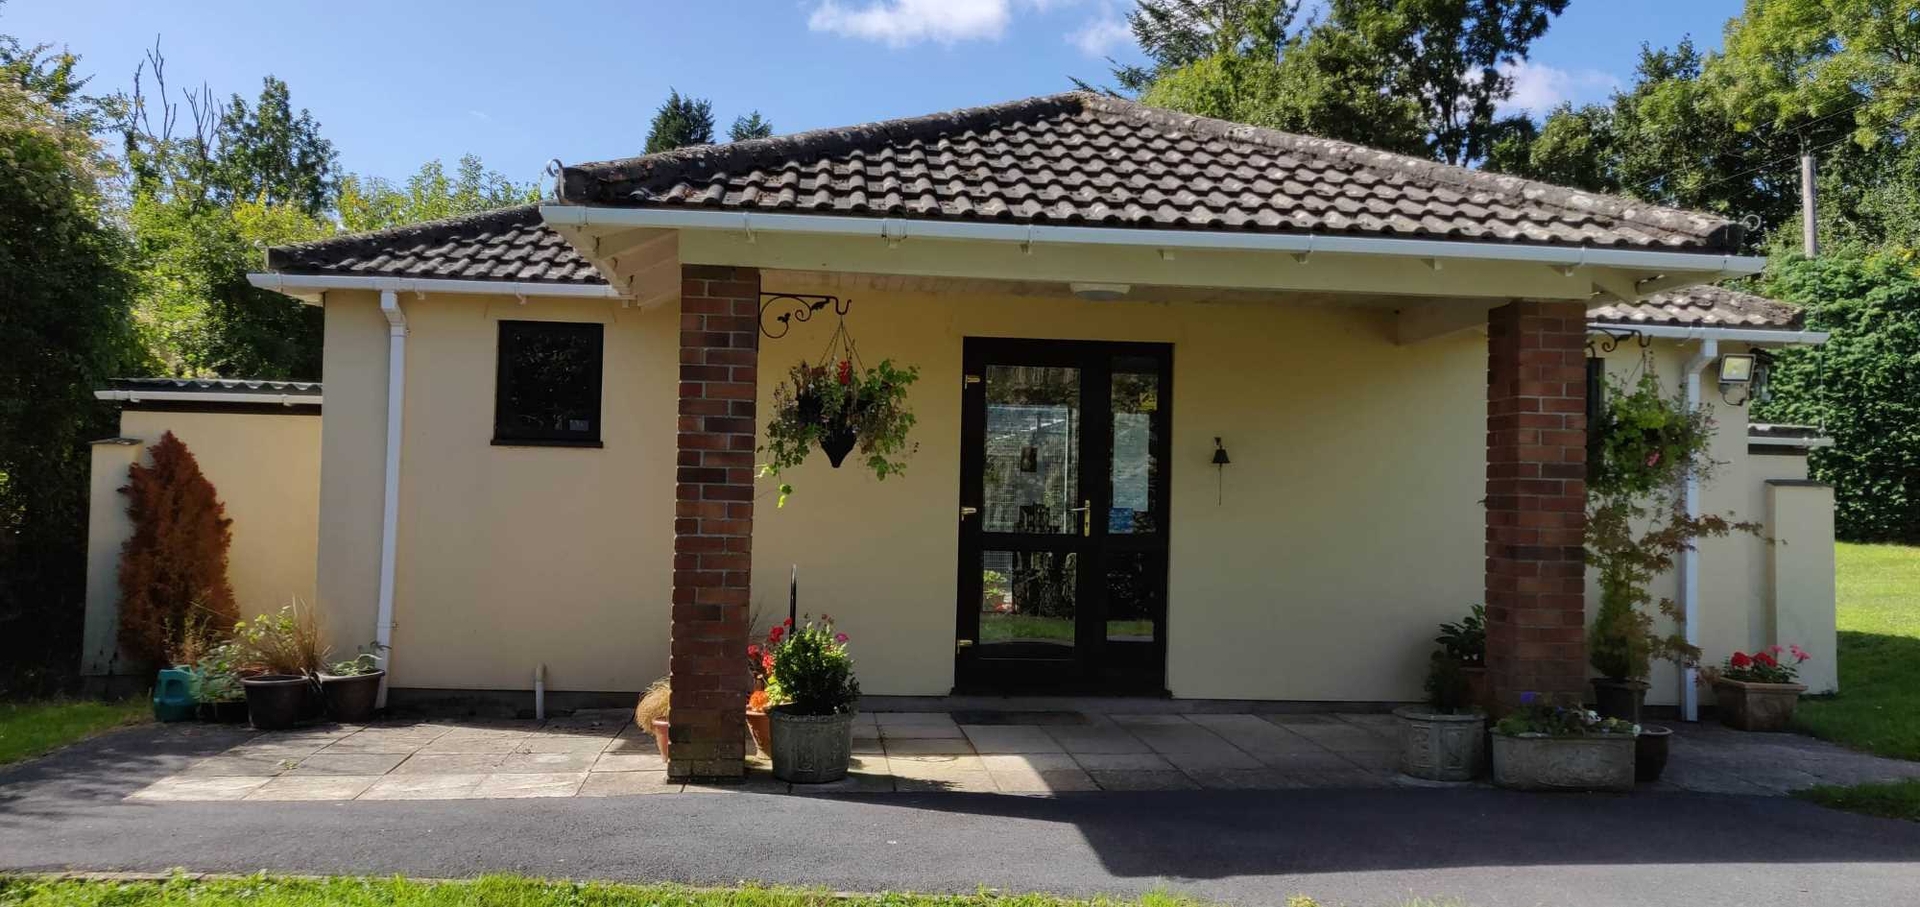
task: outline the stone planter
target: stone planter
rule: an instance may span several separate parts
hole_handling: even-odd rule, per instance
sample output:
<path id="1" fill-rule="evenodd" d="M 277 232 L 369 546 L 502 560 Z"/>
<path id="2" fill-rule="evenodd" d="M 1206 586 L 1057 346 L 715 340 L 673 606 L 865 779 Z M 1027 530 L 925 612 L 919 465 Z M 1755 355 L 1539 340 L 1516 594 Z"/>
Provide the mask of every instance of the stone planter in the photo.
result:
<path id="1" fill-rule="evenodd" d="M 769 711 L 772 770 L 776 779 L 796 783 L 825 783 L 841 780 L 846 776 L 851 758 L 853 712 L 829 715 L 796 715 L 777 707 Z"/>
<path id="2" fill-rule="evenodd" d="M 1613 718 L 1636 724 L 1640 723 L 1640 719 L 1649 685 L 1643 681 L 1597 678 L 1592 681 L 1595 692 L 1596 712 L 1604 718 Z"/>
<path id="3" fill-rule="evenodd" d="M 1725 725 L 1746 731 L 1782 731 L 1787 729 L 1793 716 L 1799 695 L 1806 691 L 1806 685 L 1795 683 L 1780 684 L 1745 682 L 1721 678 L 1714 681 L 1719 717 Z"/>
<path id="4" fill-rule="evenodd" d="M 1632 791 L 1635 781 L 1635 738 L 1627 734 L 1598 734 L 1556 737 L 1541 735 L 1510 736 L 1496 733 L 1492 737 L 1492 760 L 1494 780 L 1498 786 L 1520 790 L 1555 791 Z"/>
<path id="5" fill-rule="evenodd" d="M 1469 781 L 1478 775 L 1485 759 L 1485 716 L 1479 713 L 1459 714 L 1437 713 L 1424 706 L 1406 706 L 1393 710 L 1400 727 L 1400 770 L 1411 777 L 1434 781 L 1457 782 Z"/>

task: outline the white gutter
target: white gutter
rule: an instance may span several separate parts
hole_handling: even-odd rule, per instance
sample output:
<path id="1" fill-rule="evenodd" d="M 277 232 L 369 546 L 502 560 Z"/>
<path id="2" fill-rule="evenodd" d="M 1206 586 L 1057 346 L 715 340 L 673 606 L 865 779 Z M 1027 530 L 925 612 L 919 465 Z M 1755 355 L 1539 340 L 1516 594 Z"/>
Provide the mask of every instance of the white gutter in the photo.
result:
<path id="1" fill-rule="evenodd" d="M 384 472 L 378 599 L 375 631 L 376 655 L 388 673 L 382 680 L 375 707 L 383 708 L 386 702 L 387 684 L 391 676 L 391 643 L 393 623 L 397 543 L 397 530 L 404 402 L 405 343 L 408 332 L 406 317 L 399 305 L 397 290 L 381 290 L 380 309 L 389 323 L 389 345 Z"/>
<path id="2" fill-rule="evenodd" d="M 1717 277 L 1759 273 L 1766 263 L 1762 257 L 1594 248 L 1561 248 L 1485 242 L 1394 239 L 1328 235 L 1032 225 L 970 221 L 938 221 L 848 216 L 709 211 L 680 208 L 624 208 L 545 204 L 538 209 L 549 226 L 613 226 L 869 237 L 895 243 L 912 238 L 1183 249 L 1358 254 L 1430 259 L 1462 259 L 1535 263 L 1558 266 L 1595 266 L 1710 273 Z"/>
<path id="3" fill-rule="evenodd" d="M 1803 449 L 1827 448 L 1834 446 L 1834 440 L 1829 437 L 1773 437 L 1749 434 L 1747 441 L 1750 446 L 1758 446 Z"/>
<path id="4" fill-rule="evenodd" d="M 104 401 L 137 403 L 146 401 L 279 404 L 285 406 L 308 405 L 319 405 L 323 403 L 323 395 L 256 393 L 205 392 L 154 390 L 134 390 L 115 389 L 95 391 L 94 395 L 96 399 Z"/>
<path id="5" fill-rule="evenodd" d="M 1685 642 L 1693 646 L 1699 645 L 1699 554 L 1695 543 L 1690 543 L 1679 552 L 1680 587 L 1679 592 Z M 1711 336 L 1702 338 L 1700 350 L 1683 365 L 1685 404 L 1690 413 L 1702 405 L 1702 370 L 1718 359 L 1718 338 Z M 1680 700 L 1683 721 L 1694 722 L 1698 720 L 1698 703 L 1697 668 L 1690 666 L 1680 669 Z M 1700 518 L 1701 481 L 1697 472 L 1690 469 L 1683 481 L 1683 506 L 1686 517 L 1691 521 Z"/>
<path id="6" fill-rule="evenodd" d="M 1588 325 L 1588 333 L 1599 333 L 1611 329 L 1618 331 L 1632 331 L 1647 337 L 1680 340 L 1710 340 L 1756 344 L 1803 345 L 1818 345 L 1826 343 L 1830 337 L 1830 332 L 1777 330 L 1699 326 L 1639 325 L 1628 323 L 1608 322 Z"/>
<path id="7" fill-rule="evenodd" d="M 480 280 L 405 278 L 338 275 L 309 275 L 266 273 L 249 273 L 246 278 L 254 287 L 277 292 L 301 291 L 320 292 L 331 290 L 364 290 L 388 292 L 487 294 L 530 297 L 623 298 L 614 287 L 604 284 L 573 284 Z"/>

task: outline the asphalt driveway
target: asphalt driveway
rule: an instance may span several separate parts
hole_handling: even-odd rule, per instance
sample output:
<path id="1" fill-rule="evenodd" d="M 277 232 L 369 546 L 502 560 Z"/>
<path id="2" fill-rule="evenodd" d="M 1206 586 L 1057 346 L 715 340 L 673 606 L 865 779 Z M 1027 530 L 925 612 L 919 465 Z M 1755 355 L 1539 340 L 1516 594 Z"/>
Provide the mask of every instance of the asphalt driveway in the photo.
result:
<path id="1" fill-rule="evenodd" d="M 983 886 L 1011 891 L 1134 894 L 1160 887 L 1229 903 L 1270 904 L 1297 893 L 1345 904 L 1395 903 L 1410 897 L 1458 898 L 1475 905 L 1906 903 L 1920 890 L 1920 825 L 1848 815 L 1777 797 L 1645 792 L 1627 796 L 1518 794 L 1488 789 L 1395 789 L 1064 793 L 1046 798 L 965 793 L 805 796 L 738 790 L 699 795 L 575 799 L 303 802 L 146 802 L 124 798 L 157 778 L 232 746 L 244 733 L 198 726 L 187 729 L 136 728 L 97 739 L 36 762 L 0 771 L 0 870 L 269 871 L 457 877 L 498 870 L 557 877 L 726 883 L 745 880 L 863 890 L 970 891 Z"/>

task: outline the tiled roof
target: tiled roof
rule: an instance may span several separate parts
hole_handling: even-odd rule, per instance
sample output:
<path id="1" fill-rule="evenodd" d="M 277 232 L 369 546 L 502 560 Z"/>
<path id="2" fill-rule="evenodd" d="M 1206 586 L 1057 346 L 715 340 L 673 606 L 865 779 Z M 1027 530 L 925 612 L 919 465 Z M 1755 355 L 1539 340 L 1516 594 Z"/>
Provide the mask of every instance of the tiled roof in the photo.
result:
<path id="1" fill-rule="evenodd" d="M 545 226 L 535 205 L 524 205 L 455 218 L 268 249 L 267 264 L 270 271 L 292 274 L 322 273 L 370 276 L 589 284 L 604 283 L 594 267 L 560 236 Z"/>
<path id="2" fill-rule="evenodd" d="M 1800 309 L 1790 304 L 1717 286 L 1703 285 L 1654 294 L 1645 298 L 1637 305 L 1612 304 L 1589 311 L 1589 323 L 1641 326 L 1650 325 L 1700 327 L 1799 330 L 1804 326 L 1804 316 Z"/>
<path id="3" fill-rule="evenodd" d="M 564 168 L 558 189 L 561 202 L 605 206 L 664 207 L 1141 228 L 1303 233 L 1726 253 L 1738 251 L 1742 228 L 1723 219 L 1372 150 L 1350 144 L 1180 114 L 1090 93 L 1075 92 L 914 118 L 719 145 L 690 147 L 648 156 Z"/>
<path id="4" fill-rule="evenodd" d="M 265 396 L 318 396 L 322 394 L 321 382 L 307 382 L 254 379 L 232 379 L 141 377 L 137 378 L 113 378 L 108 381 L 108 389 L 135 391 L 162 391 L 172 393 L 221 393 L 225 394 L 256 393 Z"/>

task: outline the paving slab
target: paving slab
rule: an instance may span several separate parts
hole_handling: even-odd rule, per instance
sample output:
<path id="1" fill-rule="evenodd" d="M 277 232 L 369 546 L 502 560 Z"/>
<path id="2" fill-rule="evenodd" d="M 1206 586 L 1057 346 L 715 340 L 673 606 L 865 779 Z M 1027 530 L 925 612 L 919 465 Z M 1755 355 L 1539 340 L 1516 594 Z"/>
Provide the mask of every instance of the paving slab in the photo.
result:
<path id="1" fill-rule="evenodd" d="M 984 754 L 1055 753 L 1065 754 L 1064 747 L 1041 726 L 976 726 L 962 726 L 962 730 L 977 752 Z"/>
<path id="2" fill-rule="evenodd" d="M 248 794 L 244 799 L 252 801 L 343 801 L 355 799 L 370 788 L 381 776 L 323 775 L 286 775 L 275 778 Z"/>
<path id="3" fill-rule="evenodd" d="M 576 752 L 565 752 L 516 753 L 505 755 L 495 771 L 502 773 L 562 773 L 585 772 L 592 768 L 600 756 L 597 752 Z"/>
<path id="4" fill-rule="evenodd" d="M 648 752 L 610 752 L 598 755 L 591 767 L 591 771 L 599 772 L 665 771 L 666 761 L 656 753 Z"/>
<path id="5" fill-rule="evenodd" d="M 456 774 L 392 774 L 380 778 L 357 798 L 361 800 L 430 800 L 467 798 L 487 776 L 479 773 Z"/>
<path id="6" fill-rule="evenodd" d="M 422 752 L 414 755 L 397 765 L 391 772 L 397 775 L 464 774 L 487 774 L 496 770 L 507 754 L 439 754 Z"/>
<path id="7" fill-rule="evenodd" d="M 891 739 L 883 740 L 883 747 L 887 755 L 972 755 L 975 751 L 970 742 L 963 736 L 956 737 Z"/>
<path id="8" fill-rule="evenodd" d="M 578 790 L 576 796 L 583 797 L 598 797 L 631 796 L 680 793 L 684 787 L 680 783 L 668 781 L 664 769 L 659 771 L 597 772 L 590 775 Z"/>
<path id="9" fill-rule="evenodd" d="M 266 776 L 216 776 L 198 777 L 174 776 L 164 778 L 128 797 L 133 800 L 160 801 L 206 801 L 239 800 L 268 783 L 273 778 Z"/>
<path id="10" fill-rule="evenodd" d="M 290 773 L 301 775 L 323 774 L 334 775 L 382 775 L 392 770 L 409 757 L 396 754 L 328 754 L 323 752 L 299 761 Z"/>
<path id="11" fill-rule="evenodd" d="M 182 774 L 196 776 L 275 776 L 290 770 L 306 757 L 296 757 L 269 755 L 223 755 L 200 759 L 188 767 Z"/>
<path id="12" fill-rule="evenodd" d="M 575 773 L 496 773 L 485 776 L 469 796 L 478 799 L 500 799 L 566 797 L 573 797 L 588 778 L 588 773 L 583 771 Z"/>
<path id="13" fill-rule="evenodd" d="M 1099 727 L 1046 727 L 1046 732 L 1070 754 L 1114 754 L 1149 753 L 1153 751 L 1146 743 L 1119 726 L 1103 726 Z"/>
<path id="14" fill-rule="evenodd" d="M 1126 770 L 1089 770 L 1088 775 L 1104 791 L 1163 791 L 1196 789 L 1198 785 L 1184 773 L 1176 771 Z"/>

